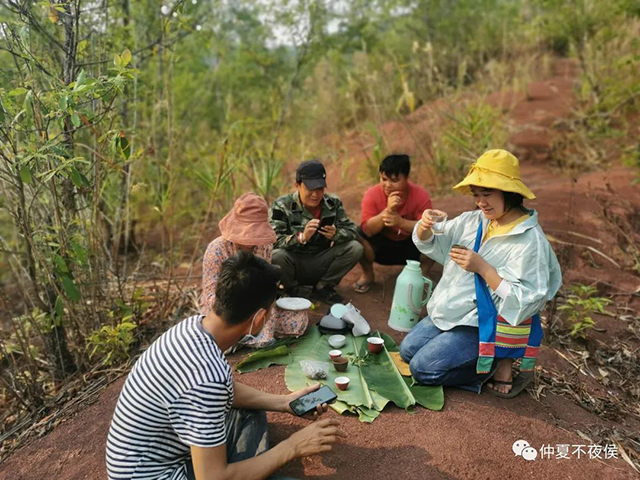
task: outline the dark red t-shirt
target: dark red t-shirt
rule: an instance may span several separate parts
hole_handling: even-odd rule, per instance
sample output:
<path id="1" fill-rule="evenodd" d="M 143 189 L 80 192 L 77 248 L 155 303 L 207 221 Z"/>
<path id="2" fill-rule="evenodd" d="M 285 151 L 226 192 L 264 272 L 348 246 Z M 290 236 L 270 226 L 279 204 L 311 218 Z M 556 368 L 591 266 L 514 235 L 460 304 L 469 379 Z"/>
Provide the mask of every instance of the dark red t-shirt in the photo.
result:
<path id="1" fill-rule="evenodd" d="M 319 219 L 321 218 L 322 210 L 322 208 L 320 204 L 319 206 L 313 209 L 312 209 L 308 207 L 304 207 L 315 217 L 313 218 Z"/>
<path id="2" fill-rule="evenodd" d="M 423 188 L 410 181 L 409 181 L 406 199 L 397 207 L 397 211 L 402 218 L 410 220 L 419 220 L 424 210 L 432 208 L 432 203 L 428 192 Z M 361 209 L 361 225 L 364 231 L 367 222 L 373 217 L 379 214 L 387 208 L 387 197 L 380 183 L 367 190 L 362 200 Z M 403 230 L 398 235 L 398 230 L 385 227 L 381 233 L 385 235 L 388 239 L 399 241 L 409 238 L 411 234 Z"/>

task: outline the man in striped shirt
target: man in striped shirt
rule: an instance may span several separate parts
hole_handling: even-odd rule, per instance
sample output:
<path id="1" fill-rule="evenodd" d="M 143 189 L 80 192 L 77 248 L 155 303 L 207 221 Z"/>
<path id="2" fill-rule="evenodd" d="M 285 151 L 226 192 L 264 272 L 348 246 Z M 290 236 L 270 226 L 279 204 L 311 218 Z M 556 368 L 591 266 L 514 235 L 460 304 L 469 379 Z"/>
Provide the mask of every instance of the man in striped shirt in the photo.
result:
<path id="1" fill-rule="evenodd" d="M 213 311 L 208 316 L 193 316 L 181 322 L 166 332 L 148 348 L 136 363 L 125 383 L 115 410 L 107 442 L 107 467 L 109 480 L 139 479 L 162 480 L 264 479 L 291 460 L 330 450 L 339 436 L 344 436 L 335 419 L 327 419 L 314 422 L 268 450 L 266 411 L 292 412 L 288 403 L 320 386 L 309 387 L 286 395 L 268 394 L 234 381 L 223 352 L 244 337 L 258 335 L 275 299 L 280 270 L 250 253 L 244 251 L 224 262 L 216 289 L 216 298 Z M 325 413 L 327 405 L 317 407 L 317 414 Z"/>

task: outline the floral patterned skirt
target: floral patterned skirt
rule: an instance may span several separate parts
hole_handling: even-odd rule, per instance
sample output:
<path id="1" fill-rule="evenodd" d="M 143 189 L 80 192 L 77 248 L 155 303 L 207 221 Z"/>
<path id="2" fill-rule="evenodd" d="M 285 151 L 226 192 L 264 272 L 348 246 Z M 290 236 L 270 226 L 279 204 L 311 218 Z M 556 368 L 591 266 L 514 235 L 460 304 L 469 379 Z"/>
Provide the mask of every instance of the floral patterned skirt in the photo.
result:
<path id="1" fill-rule="evenodd" d="M 263 348 L 269 346 L 274 339 L 290 336 L 300 336 L 305 332 L 308 324 L 308 312 L 305 310 L 298 311 L 284 310 L 275 305 L 272 308 L 270 317 L 265 323 L 260 333 L 253 342 L 248 342 L 246 345 L 252 348 Z"/>

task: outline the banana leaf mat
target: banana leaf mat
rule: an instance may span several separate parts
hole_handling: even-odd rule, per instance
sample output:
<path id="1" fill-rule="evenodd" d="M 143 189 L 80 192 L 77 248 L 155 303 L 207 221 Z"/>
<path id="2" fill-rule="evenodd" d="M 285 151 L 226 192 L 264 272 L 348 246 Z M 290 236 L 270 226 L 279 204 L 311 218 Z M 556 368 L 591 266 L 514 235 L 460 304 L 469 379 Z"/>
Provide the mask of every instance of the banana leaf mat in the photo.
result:
<path id="1" fill-rule="evenodd" d="M 350 359 L 347 371 L 343 373 L 337 372 L 330 363 L 328 352 L 333 349 L 328 343 L 329 335 L 321 335 L 317 327 L 312 327 L 304 336 L 294 340 L 288 340 L 269 349 L 255 352 L 249 355 L 235 367 L 241 373 L 253 371 L 275 364 L 286 365 L 285 380 L 287 387 L 292 391 L 316 382 L 306 377 L 300 364 L 300 360 L 312 360 L 328 362 L 330 367 L 327 378 L 318 382 L 328 385 L 338 396 L 338 400 L 330 406 L 340 414 L 348 411 L 359 416 L 360 421 L 370 423 L 378 416 L 389 402 L 408 410 L 417 405 L 433 410 L 442 410 L 444 403 L 444 396 L 442 387 L 416 385 L 412 377 L 403 377 L 394 363 L 391 354 L 399 350 L 393 339 L 384 333 L 374 332 L 371 336 L 378 336 L 384 339 L 384 350 L 378 355 L 369 354 L 366 336 L 356 337 L 350 334 L 346 334 L 346 343 L 341 349 L 343 355 Z M 339 376 L 347 376 L 350 380 L 348 389 L 344 391 L 338 390 L 334 379 Z"/>

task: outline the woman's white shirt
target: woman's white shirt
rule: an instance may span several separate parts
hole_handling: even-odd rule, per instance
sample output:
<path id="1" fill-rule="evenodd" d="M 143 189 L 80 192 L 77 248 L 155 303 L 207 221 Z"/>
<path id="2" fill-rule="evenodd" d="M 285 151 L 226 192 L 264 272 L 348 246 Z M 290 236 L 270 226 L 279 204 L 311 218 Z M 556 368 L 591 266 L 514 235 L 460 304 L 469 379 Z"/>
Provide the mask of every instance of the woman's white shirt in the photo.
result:
<path id="1" fill-rule="evenodd" d="M 478 252 L 497 272 L 503 280 L 496 291 L 490 291 L 499 315 L 512 325 L 516 325 L 542 310 L 547 302 L 556 294 L 562 283 L 560 267 L 556 257 L 538 222 L 537 212 L 529 210 L 530 218 L 517 225 L 507 234 L 491 237 L 482 244 Z M 459 325 L 478 326 L 474 274 L 463 269 L 448 256 L 453 244 L 459 244 L 473 250 L 479 223 L 483 223 L 483 236 L 486 231 L 489 222 L 480 210 L 466 212 L 447 222 L 442 235 L 432 235 L 428 241 L 421 241 L 417 235 L 418 223 L 414 229 L 412 238 L 419 251 L 444 266 L 443 274 L 427 306 L 428 314 L 436 326 L 442 330 L 448 330 Z"/>

